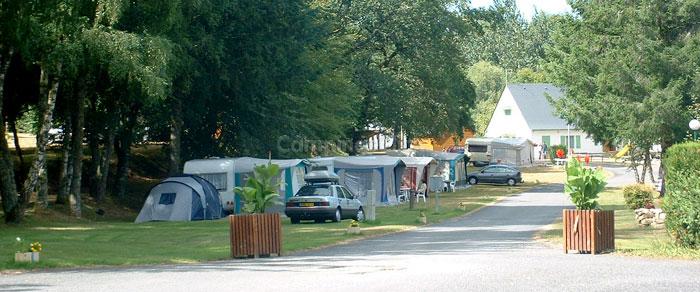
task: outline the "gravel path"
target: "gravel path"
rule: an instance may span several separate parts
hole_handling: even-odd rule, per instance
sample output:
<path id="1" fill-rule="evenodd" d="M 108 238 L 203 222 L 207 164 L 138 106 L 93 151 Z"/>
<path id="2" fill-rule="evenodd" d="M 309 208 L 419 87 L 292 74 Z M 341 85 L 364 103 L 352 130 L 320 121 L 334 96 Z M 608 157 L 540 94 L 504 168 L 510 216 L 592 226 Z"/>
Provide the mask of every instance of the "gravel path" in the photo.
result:
<path id="1" fill-rule="evenodd" d="M 534 234 L 560 216 L 562 209 L 570 207 L 570 203 L 561 192 L 563 185 L 550 185 L 511 197 L 468 216 L 407 232 L 389 235 L 315 251 L 277 258 L 212 262 L 207 264 L 43 272 L 0 276 L 0 291 L 210 291 L 214 290 L 235 291 L 481 291 L 525 290 L 570 291 L 648 290 L 663 291 L 700 291 L 700 261 L 657 260 L 611 255 L 565 255 L 561 249 L 544 246 L 532 240 Z M 623 184 L 625 180 L 619 177 L 610 182 Z"/>

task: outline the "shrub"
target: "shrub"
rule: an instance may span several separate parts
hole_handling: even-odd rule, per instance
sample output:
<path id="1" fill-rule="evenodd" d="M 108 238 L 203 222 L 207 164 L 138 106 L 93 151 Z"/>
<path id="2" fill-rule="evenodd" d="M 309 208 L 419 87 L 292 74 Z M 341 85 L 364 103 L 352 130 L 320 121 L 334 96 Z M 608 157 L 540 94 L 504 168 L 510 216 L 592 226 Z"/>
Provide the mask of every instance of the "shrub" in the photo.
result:
<path id="1" fill-rule="evenodd" d="M 590 210 L 598 208 L 597 198 L 599 193 L 604 190 L 606 184 L 605 177 L 602 170 L 583 167 L 577 159 L 572 158 L 568 162 L 566 169 L 567 176 L 564 191 L 568 195 L 579 210 Z"/>
<path id="2" fill-rule="evenodd" d="M 275 183 L 273 179 L 280 175 L 280 167 L 276 164 L 269 163 L 268 165 L 259 165 L 254 167 L 254 177 L 248 179 L 247 184 L 243 187 L 235 187 L 235 192 L 242 196 L 245 202 L 244 207 L 244 211 L 248 213 L 265 213 L 265 209 L 270 206 L 281 204 L 280 199 L 280 195 L 277 193 L 279 188 L 279 183 Z"/>
<path id="3" fill-rule="evenodd" d="M 564 155 L 563 159 L 564 157 L 565 159 L 568 155 L 568 150 L 566 146 L 567 145 L 553 145 L 551 146 L 550 146 L 548 151 L 550 160 L 553 162 L 555 158 L 560 158 L 558 157 L 557 156 L 557 151 L 561 149 Z"/>
<path id="4" fill-rule="evenodd" d="M 655 190 L 651 186 L 644 184 L 634 184 L 623 187 L 623 192 L 626 206 L 631 209 L 635 209 L 644 208 L 650 205 L 653 205 L 653 197 Z"/>
<path id="5" fill-rule="evenodd" d="M 667 215 L 666 222 L 666 226 L 668 231 L 674 238 L 679 245 L 686 247 L 700 248 L 700 143 L 694 142 L 679 144 L 673 146 L 668 149 L 664 158 L 664 162 L 666 173 L 665 179 L 666 189 L 664 204 L 665 211 Z"/>

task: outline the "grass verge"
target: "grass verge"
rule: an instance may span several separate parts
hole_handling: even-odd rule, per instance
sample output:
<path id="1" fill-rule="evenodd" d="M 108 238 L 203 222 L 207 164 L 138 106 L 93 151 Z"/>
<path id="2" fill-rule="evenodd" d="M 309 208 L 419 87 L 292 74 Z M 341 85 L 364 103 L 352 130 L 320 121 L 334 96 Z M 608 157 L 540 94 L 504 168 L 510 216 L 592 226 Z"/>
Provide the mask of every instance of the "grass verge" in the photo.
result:
<path id="1" fill-rule="evenodd" d="M 608 188 L 606 191 L 600 194 L 599 202 L 603 210 L 614 210 L 615 216 L 615 235 L 616 253 L 623 255 L 640 256 L 654 258 L 693 259 L 700 259 L 700 250 L 679 247 L 673 244 L 672 240 L 664 228 L 642 227 L 636 223 L 633 210 L 628 209 L 624 204 L 624 198 L 621 188 Z M 550 229 L 542 232 L 537 236 L 543 240 L 554 245 L 562 246 L 563 244 L 561 219 L 560 219 L 552 225 Z"/>

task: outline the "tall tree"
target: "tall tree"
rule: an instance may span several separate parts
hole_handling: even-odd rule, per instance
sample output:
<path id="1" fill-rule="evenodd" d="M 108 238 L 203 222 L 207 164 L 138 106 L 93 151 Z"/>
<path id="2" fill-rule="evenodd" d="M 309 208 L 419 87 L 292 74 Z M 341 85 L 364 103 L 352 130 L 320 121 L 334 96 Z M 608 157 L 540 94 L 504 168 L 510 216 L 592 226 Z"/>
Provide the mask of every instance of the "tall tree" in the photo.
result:
<path id="1" fill-rule="evenodd" d="M 664 149 L 683 137 L 689 116 L 686 108 L 692 97 L 698 95 L 692 89 L 700 80 L 694 70 L 698 67 L 700 35 L 697 31 L 697 21 L 700 17 L 700 1 L 671 1 L 642 0 L 638 1 L 571 1 L 577 16 L 571 18 L 554 33 L 554 44 L 548 51 L 548 74 L 566 89 L 567 98 L 559 100 L 557 107 L 564 118 L 591 134 L 598 141 L 629 141 L 643 151 L 644 165 L 649 165 L 648 152 L 653 144 L 660 143 Z"/>
<path id="2" fill-rule="evenodd" d="M 358 2 L 336 1 L 317 1 L 334 20 L 333 35 L 346 44 L 344 55 L 349 56 L 353 75 L 353 81 L 360 89 L 361 97 L 357 105 L 358 116 L 350 135 L 355 147 L 358 141 L 365 138 L 363 134 L 368 127 L 387 129 L 396 134 L 402 129 L 409 131 L 409 135 L 440 135 L 446 133 L 456 133 L 461 135 L 463 128 L 471 124 L 469 111 L 474 101 L 473 87 L 461 70 L 459 61 L 460 51 L 458 40 L 469 29 L 462 20 L 460 1 L 419 1 L 410 3 L 388 0 L 375 0 Z"/>
<path id="3" fill-rule="evenodd" d="M 506 74 L 504 69 L 485 61 L 480 61 L 467 69 L 467 75 L 474 84 L 476 91 L 476 105 L 471 111 L 474 121 L 474 131 L 477 136 L 483 136 L 500 97 L 506 85 Z"/>

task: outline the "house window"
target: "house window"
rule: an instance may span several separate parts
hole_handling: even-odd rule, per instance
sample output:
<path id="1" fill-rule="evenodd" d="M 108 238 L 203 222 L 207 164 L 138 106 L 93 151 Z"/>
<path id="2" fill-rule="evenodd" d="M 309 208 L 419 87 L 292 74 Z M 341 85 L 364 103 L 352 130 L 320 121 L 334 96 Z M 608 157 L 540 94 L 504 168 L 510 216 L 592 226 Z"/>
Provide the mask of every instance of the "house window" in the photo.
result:
<path id="1" fill-rule="evenodd" d="M 505 109 L 504 112 L 506 116 L 510 116 L 511 114 L 511 109 Z"/>
<path id="2" fill-rule="evenodd" d="M 561 145 L 566 145 L 569 147 L 567 148 L 580 149 L 581 147 L 581 139 L 580 135 L 573 135 L 569 136 L 563 136 L 560 137 L 561 143 Z M 567 137 L 568 137 L 568 141 L 567 142 Z"/>
<path id="3" fill-rule="evenodd" d="M 162 193 L 159 200 L 159 204 L 162 205 L 169 205 L 174 204 L 176 193 Z"/>
<path id="4" fill-rule="evenodd" d="M 548 146 L 551 146 L 551 137 L 549 136 L 542 136 L 542 144 L 544 144 Z"/>

